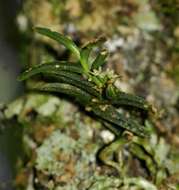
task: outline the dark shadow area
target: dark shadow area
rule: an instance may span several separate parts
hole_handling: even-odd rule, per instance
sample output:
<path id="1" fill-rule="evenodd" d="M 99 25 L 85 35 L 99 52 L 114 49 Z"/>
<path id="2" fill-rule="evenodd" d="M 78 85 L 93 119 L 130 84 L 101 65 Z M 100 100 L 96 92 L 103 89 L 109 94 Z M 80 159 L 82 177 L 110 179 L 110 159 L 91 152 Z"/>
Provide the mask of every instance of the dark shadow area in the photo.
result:
<path id="1" fill-rule="evenodd" d="M 4 1 L 0 1 L 0 104 L 4 104 L 11 101 L 20 93 L 21 89 L 21 85 L 16 80 L 17 76 L 20 71 L 20 66 L 18 56 L 18 51 L 20 44 L 20 40 L 15 20 L 16 19 L 16 15 L 21 6 L 22 2 L 21 0 L 8 0 Z M 21 135 L 18 131 L 15 123 L 12 121 L 7 125 L 9 126 L 2 131 L 4 132 L 0 134 L 0 190 L 12 190 L 12 181 L 14 173 L 13 169 L 15 165 L 14 164 L 18 154 L 20 154 L 19 150 L 20 144 Z M 4 124 L 0 119 L 0 127 Z"/>
<path id="2" fill-rule="evenodd" d="M 16 81 L 17 76 L 20 71 L 20 66 L 18 56 L 18 51 L 20 44 L 20 39 L 16 25 L 16 20 L 15 22 L 16 15 L 20 7 L 22 2 L 18 0 L 9 0 L 5 1 L 0 1 L 0 92 L 1 90 L 0 97 L 0 104 L 5 103 L 10 101 L 18 95 L 20 91 L 20 84 Z"/>

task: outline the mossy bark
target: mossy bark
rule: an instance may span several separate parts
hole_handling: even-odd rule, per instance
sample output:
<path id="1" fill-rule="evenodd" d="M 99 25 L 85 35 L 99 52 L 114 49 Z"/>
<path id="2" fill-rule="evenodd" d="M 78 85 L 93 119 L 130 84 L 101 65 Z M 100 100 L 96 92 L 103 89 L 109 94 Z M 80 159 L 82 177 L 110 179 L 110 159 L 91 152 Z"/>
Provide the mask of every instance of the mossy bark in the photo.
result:
<path id="1" fill-rule="evenodd" d="M 139 189 L 164 189 L 167 178 L 171 179 L 168 185 L 177 187 L 177 169 L 178 157 L 174 147 L 178 145 L 178 134 L 173 133 L 179 124 L 177 103 L 178 99 L 178 88 L 176 76 L 172 73 L 176 67 L 176 60 L 178 60 L 177 46 L 179 39 L 177 24 L 172 27 L 172 31 L 167 32 L 164 12 L 158 13 L 156 7 L 161 5 L 159 1 L 151 3 L 147 0 L 143 1 L 117 1 L 113 0 L 87 1 L 33 0 L 26 0 L 22 10 L 17 19 L 20 31 L 26 42 L 23 46 L 22 56 L 25 67 L 38 64 L 44 61 L 50 61 L 54 59 L 74 59 L 62 47 L 48 39 L 38 36 L 31 31 L 33 26 L 44 26 L 71 36 L 77 44 L 81 44 L 102 34 L 107 36 L 109 40 L 105 45 L 110 52 L 108 67 L 112 68 L 123 77 L 117 86 L 127 92 L 134 92 L 139 95 L 143 96 L 160 110 L 165 110 L 165 116 L 152 124 L 147 121 L 145 125 L 153 125 L 154 132 L 148 141 L 141 141 L 137 138 L 135 143 L 121 152 L 116 150 L 115 157 L 110 158 L 121 166 L 122 170 L 120 174 L 113 168 L 100 163 L 97 156 L 100 147 L 114 140 L 114 136 L 105 129 L 103 125 L 84 113 L 78 106 L 73 104 L 73 100 L 45 94 L 27 93 L 15 102 L 9 105 L 5 113 L 6 118 L 11 118 L 16 114 L 17 122 L 23 126 L 23 143 L 25 156 L 19 159 L 17 166 L 17 175 L 15 181 L 17 189 L 63 189 L 67 190 L 86 189 L 94 190 L 99 189 L 128 189 L 132 186 Z M 137 145 L 142 146 L 141 150 Z M 143 186 L 144 181 L 147 186 Z"/>

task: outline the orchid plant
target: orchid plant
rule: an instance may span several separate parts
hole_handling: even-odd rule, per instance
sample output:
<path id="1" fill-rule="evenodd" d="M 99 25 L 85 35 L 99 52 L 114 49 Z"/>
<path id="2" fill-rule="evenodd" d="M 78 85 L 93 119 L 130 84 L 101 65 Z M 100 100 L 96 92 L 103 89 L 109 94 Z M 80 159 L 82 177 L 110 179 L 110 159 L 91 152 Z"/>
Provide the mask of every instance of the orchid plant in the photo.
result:
<path id="1" fill-rule="evenodd" d="M 149 129 L 133 117 L 126 116 L 118 111 L 119 108 L 124 108 L 129 110 L 134 109 L 140 112 L 150 113 L 151 107 L 145 99 L 141 97 L 123 92 L 114 85 L 119 78 L 119 76 L 113 73 L 115 72 L 108 69 L 104 70 L 103 67 L 107 60 L 108 52 L 100 46 L 104 42 L 104 38 L 100 38 L 92 42 L 88 43 L 81 48 L 76 45 L 70 38 L 59 33 L 45 28 L 38 27 L 34 29 L 39 33 L 56 41 L 72 53 L 76 58 L 76 62 L 62 61 L 54 61 L 47 63 L 40 64 L 31 68 L 30 68 L 19 76 L 19 80 L 22 81 L 40 74 L 43 76 L 43 80 L 35 82 L 31 88 L 31 89 L 40 91 L 53 92 L 66 95 L 72 98 L 82 107 L 84 107 L 87 112 L 91 112 L 97 118 L 111 131 L 118 137 L 117 144 L 119 148 L 129 141 L 130 138 L 126 138 L 126 130 L 130 134 L 142 138 L 149 136 Z M 105 151 L 101 152 L 101 158 L 108 157 L 109 152 L 105 146 Z M 105 161 L 106 164 L 116 167 L 113 161 Z M 96 53 L 94 57 L 94 49 L 97 49 Z M 114 147 L 116 147 L 116 143 Z"/>

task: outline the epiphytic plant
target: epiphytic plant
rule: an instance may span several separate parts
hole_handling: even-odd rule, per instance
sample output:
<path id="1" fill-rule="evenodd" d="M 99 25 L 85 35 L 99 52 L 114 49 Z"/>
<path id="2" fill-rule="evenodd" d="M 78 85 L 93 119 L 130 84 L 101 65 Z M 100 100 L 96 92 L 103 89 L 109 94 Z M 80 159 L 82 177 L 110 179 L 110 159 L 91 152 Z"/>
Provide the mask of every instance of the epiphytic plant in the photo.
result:
<path id="1" fill-rule="evenodd" d="M 100 45 L 104 40 L 101 38 L 80 48 L 69 38 L 63 35 L 45 28 L 37 27 L 35 30 L 39 33 L 48 37 L 58 42 L 63 45 L 76 56 L 77 60 L 76 62 L 60 61 L 55 61 L 38 65 L 25 71 L 19 78 L 20 81 L 25 80 L 37 74 L 42 74 L 45 80 L 36 83 L 30 88 L 37 90 L 51 92 L 61 93 L 71 97 L 81 106 L 85 108 L 86 111 L 90 112 L 102 121 L 107 128 L 113 132 L 116 136 L 120 136 L 120 140 L 118 144 L 119 148 L 129 140 L 120 132 L 127 131 L 140 137 L 146 137 L 148 134 L 148 129 L 136 120 L 132 119 L 132 117 L 127 117 L 123 114 L 119 113 L 118 108 L 127 106 L 128 109 L 134 108 L 140 112 L 148 113 L 151 107 L 143 98 L 120 91 L 115 85 L 115 81 L 120 77 L 108 69 L 103 72 L 102 67 L 105 63 L 108 54 L 106 50 L 97 51 L 95 57 L 92 53 L 95 47 L 100 47 Z M 112 162 L 106 162 L 109 165 L 116 167 Z M 106 154 L 102 153 L 101 156 L 108 156 L 108 150 Z"/>

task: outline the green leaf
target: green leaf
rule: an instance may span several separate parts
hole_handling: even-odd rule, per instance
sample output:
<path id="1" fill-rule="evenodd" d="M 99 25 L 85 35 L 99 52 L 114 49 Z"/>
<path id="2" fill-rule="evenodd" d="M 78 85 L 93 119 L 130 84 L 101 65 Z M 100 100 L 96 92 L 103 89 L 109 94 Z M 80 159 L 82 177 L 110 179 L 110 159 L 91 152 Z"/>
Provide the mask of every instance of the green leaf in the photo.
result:
<path id="1" fill-rule="evenodd" d="M 80 60 L 81 64 L 84 69 L 84 70 L 87 74 L 90 70 L 89 57 L 89 56 L 92 49 L 90 48 L 83 48 L 80 53 Z"/>
<path id="2" fill-rule="evenodd" d="M 120 91 L 113 85 L 108 85 L 108 87 L 106 89 L 106 96 L 110 101 L 111 104 L 117 106 L 129 106 L 144 110 L 148 111 L 147 110 L 149 109 L 149 105 L 148 104 L 145 100 L 144 98 L 134 95 L 130 94 Z"/>
<path id="3" fill-rule="evenodd" d="M 130 118 L 127 118 L 123 115 L 118 112 L 115 107 L 114 107 L 110 105 L 105 104 L 101 105 L 95 104 L 91 104 L 91 110 L 95 115 L 108 122 L 114 125 L 112 126 L 114 127 L 118 127 L 129 130 L 130 131 L 137 135 L 142 137 L 146 137 L 149 135 L 148 130 L 148 129 L 143 126 L 136 121 Z"/>
<path id="4" fill-rule="evenodd" d="M 93 97 L 88 93 L 82 90 L 81 89 L 68 84 L 62 83 L 51 83 L 39 82 L 30 87 L 30 88 L 34 90 L 37 90 L 51 92 L 58 92 L 74 98 L 75 98 L 77 102 L 81 105 L 85 106 L 90 109 L 89 111 L 93 112 L 95 115 L 107 122 L 111 123 L 114 130 L 121 130 L 121 128 L 126 129 L 142 137 L 146 137 L 148 134 L 148 132 L 146 128 L 138 123 L 138 122 L 126 117 L 118 112 L 114 107 L 106 104 L 102 104 L 92 103 L 92 101 Z"/>
<path id="5" fill-rule="evenodd" d="M 105 61 L 108 55 L 108 52 L 105 50 L 104 50 L 98 54 L 96 58 L 93 62 L 92 65 L 92 69 L 97 69 L 102 66 L 106 63 Z"/>
<path id="6" fill-rule="evenodd" d="M 92 63 L 90 63 L 90 54 L 92 51 L 94 47 L 98 47 L 101 46 L 102 42 L 103 44 L 106 39 L 104 37 L 100 37 L 102 38 L 99 38 L 94 41 L 88 43 L 84 46 L 83 47 L 80 52 L 80 60 L 83 67 L 86 72 L 88 72 L 91 68 Z"/>
<path id="7" fill-rule="evenodd" d="M 74 73 L 83 73 L 82 68 L 79 67 L 79 65 L 73 64 L 68 64 L 67 62 L 63 61 L 62 62 L 58 61 L 53 61 L 55 62 L 45 63 L 41 64 L 33 67 L 27 70 L 18 77 L 18 80 L 22 81 L 27 79 L 33 76 L 34 75 L 41 73 L 43 73 L 47 72 L 53 74 L 55 74 L 59 72 L 60 71 L 68 71 Z"/>
<path id="8" fill-rule="evenodd" d="M 48 37 L 58 42 L 63 45 L 75 55 L 76 55 L 77 58 L 80 59 L 80 53 L 79 49 L 73 41 L 67 37 L 57 32 L 53 31 L 52 31 L 49 29 L 40 27 L 36 27 L 35 30 L 39 33 Z"/>
<path id="9" fill-rule="evenodd" d="M 83 68 L 86 73 L 88 73 L 90 70 L 89 59 L 89 55 L 91 51 L 91 49 L 89 48 L 83 48 L 80 53 L 80 61 Z"/>
<path id="10" fill-rule="evenodd" d="M 54 78 L 56 82 L 61 82 L 69 84 L 77 87 L 83 90 L 84 90 L 93 96 L 98 98 L 101 99 L 101 94 L 96 90 L 94 85 L 88 81 L 81 77 L 83 76 L 77 75 L 77 74 L 64 71 L 60 71 L 57 73 L 49 74 L 49 73 L 47 70 L 46 73 L 42 73 L 45 74 L 43 75 L 49 77 Z"/>
<path id="11" fill-rule="evenodd" d="M 30 87 L 30 89 L 35 90 L 37 90 L 49 92 L 55 92 L 65 94 L 70 97 L 76 98 L 77 101 L 82 105 L 86 105 L 86 104 L 91 102 L 92 100 L 92 99 L 91 95 L 80 89 L 71 85 L 63 83 L 49 83 L 43 82 L 39 82 Z"/>

